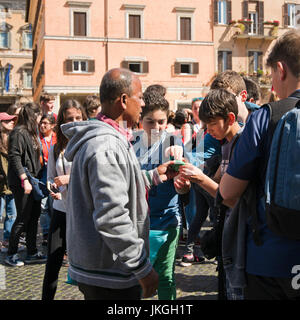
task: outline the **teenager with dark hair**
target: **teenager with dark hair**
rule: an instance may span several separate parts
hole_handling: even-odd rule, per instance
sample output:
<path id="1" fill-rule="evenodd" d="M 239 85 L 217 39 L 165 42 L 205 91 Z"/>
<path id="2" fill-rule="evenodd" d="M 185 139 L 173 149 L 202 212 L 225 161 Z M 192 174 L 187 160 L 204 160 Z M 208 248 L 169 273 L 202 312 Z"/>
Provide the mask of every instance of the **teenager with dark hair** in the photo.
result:
<path id="1" fill-rule="evenodd" d="M 50 195 L 53 199 L 53 209 L 49 231 L 48 240 L 47 262 L 44 276 L 42 296 L 42 300 L 53 300 L 56 292 L 59 271 L 62 265 L 64 256 L 66 251 L 66 201 L 67 191 L 72 163 L 66 160 L 64 156 L 64 152 L 68 141 L 61 131 L 61 125 L 67 123 L 78 121 L 82 121 L 87 119 L 83 109 L 77 100 L 72 99 L 66 101 L 61 107 L 58 114 L 56 130 L 57 139 L 57 143 L 50 149 L 49 154 L 47 173 L 47 179 L 51 184 L 54 191 L 50 192 Z"/>
<path id="2" fill-rule="evenodd" d="M 38 126 L 41 116 L 41 112 L 39 106 L 33 103 L 28 103 L 21 108 L 16 126 L 9 136 L 8 153 L 9 164 L 8 167 L 8 180 L 9 186 L 13 193 L 15 199 L 17 211 L 17 217 L 12 228 L 9 240 L 9 246 L 7 255 L 5 262 L 12 266 L 23 266 L 24 262 L 20 260 L 17 253 L 20 235 L 24 230 L 26 233 L 26 238 L 27 256 L 24 263 L 41 263 L 46 261 L 46 257 L 42 253 L 37 251 L 36 240 L 37 234 L 38 220 L 40 216 L 41 208 L 41 202 L 34 199 L 32 192 L 32 187 L 25 172 L 25 166 L 33 177 L 39 177 L 41 167 L 40 160 L 40 144 L 38 134 Z"/>

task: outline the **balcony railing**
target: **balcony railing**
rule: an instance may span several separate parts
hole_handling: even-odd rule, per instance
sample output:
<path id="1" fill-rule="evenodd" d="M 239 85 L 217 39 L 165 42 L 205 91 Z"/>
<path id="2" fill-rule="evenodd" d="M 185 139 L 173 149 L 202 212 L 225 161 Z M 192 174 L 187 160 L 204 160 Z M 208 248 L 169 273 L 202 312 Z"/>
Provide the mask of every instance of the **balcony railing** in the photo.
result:
<path id="1" fill-rule="evenodd" d="M 278 36 L 278 24 L 274 23 L 265 23 L 267 22 L 261 23 L 256 23 L 250 20 L 241 20 L 243 19 L 236 21 L 231 21 L 230 25 L 235 29 L 235 33 L 234 31 L 233 36 L 234 38 L 263 39 L 261 38 L 273 40 L 274 39 Z"/>

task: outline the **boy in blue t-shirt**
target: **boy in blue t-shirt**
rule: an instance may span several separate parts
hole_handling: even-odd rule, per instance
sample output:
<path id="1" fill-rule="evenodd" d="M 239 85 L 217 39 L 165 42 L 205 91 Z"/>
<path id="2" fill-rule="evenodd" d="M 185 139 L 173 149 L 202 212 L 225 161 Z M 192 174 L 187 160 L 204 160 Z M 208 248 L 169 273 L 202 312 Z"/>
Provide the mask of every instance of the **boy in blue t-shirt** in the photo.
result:
<path id="1" fill-rule="evenodd" d="M 245 290 L 245 299 L 252 300 L 283 300 L 287 299 L 300 300 L 300 290 L 293 285 L 293 267 L 300 264 L 300 241 L 288 239 L 274 234 L 268 227 L 266 222 L 264 185 L 265 186 L 266 164 L 269 158 L 271 142 L 267 133 L 270 120 L 270 114 L 268 108 L 262 107 L 251 115 L 245 127 L 227 171 L 222 178 L 220 184 L 220 192 L 224 204 L 232 203 L 232 208 L 237 200 L 244 192 L 250 182 L 255 182 L 257 193 L 257 201 L 256 206 L 258 214 L 260 235 L 263 245 L 257 246 L 254 242 L 250 226 L 248 230 L 246 253 L 246 274 L 247 286 Z M 300 30 L 291 30 L 278 39 L 267 58 L 267 64 L 271 69 L 272 82 L 274 90 L 282 100 L 290 96 L 295 97 L 300 95 Z M 282 101 L 278 101 L 278 108 Z"/>
<path id="2" fill-rule="evenodd" d="M 211 89 L 203 101 L 199 112 L 199 116 L 202 122 L 206 124 L 208 133 L 214 138 L 221 141 L 221 140 L 225 139 L 226 142 L 222 145 L 222 160 L 220 166 L 212 180 L 207 176 L 198 168 L 191 164 L 186 164 L 180 168 L 180 173 L 186 178 L 195 183 L 208 192 L 211 196 L 215 197 L 218 189 L 218 184 L 222 176 L 225 172 L 227 168 L 236 143 L 240 133 L 242 130 L 237 120 L 238 114 L 238 106 L 235 95 L 224 89 Z M 243 299 L 243 295 L 242 290 L 234 290 L 227 285 L 227 295 L 229 299 Z M 226 214 L 230 214 L 230 209 L 228 209 Z"/>

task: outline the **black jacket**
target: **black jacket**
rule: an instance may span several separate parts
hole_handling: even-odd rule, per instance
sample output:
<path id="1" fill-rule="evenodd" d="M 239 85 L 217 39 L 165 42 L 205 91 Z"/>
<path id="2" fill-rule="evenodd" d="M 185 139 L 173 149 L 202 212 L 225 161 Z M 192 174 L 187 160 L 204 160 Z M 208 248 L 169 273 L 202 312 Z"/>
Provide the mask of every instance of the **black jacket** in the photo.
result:
<path id="1" fill-rule="evenodd" d="M 19 176 L 25 172 L 23 167 L 27 167 L 29 171 L 34 177 L 38 177 L 40 172 L 41 166 L 39 159 L 40 155 L 39 149 L 35 149 L 33 144 L 33 140 L 28 131 L 23 128 L 17 127 L 9 134 L 8 155 L 8 182 L 9 186 L 13 186 L 20 185 L 21 181 Z"/>

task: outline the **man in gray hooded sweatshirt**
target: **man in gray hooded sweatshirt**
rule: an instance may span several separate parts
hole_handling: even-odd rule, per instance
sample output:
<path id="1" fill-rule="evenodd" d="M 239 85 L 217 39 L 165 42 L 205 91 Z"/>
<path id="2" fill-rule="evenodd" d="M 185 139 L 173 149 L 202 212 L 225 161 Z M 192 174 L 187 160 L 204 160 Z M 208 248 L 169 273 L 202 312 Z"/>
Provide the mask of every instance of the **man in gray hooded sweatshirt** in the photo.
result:
<path id="1" fill-rule="evenodd" d="M 68 190 L 67 211 L 67 248 L 70 266 L 69 271 L 71 278 L 77 281 L 79 288 L 86 300 L 97 299 L 101 300 L 140 299 L 142 289 L 144 298 L 150 297 L 155 293 L 158 286 L 158 277 L 148 259 L 149 243 L 149 215 L 146 194 L 151 185 L 160 183 L 174 176 L 170 171 L 167 163 L 160 166 L 154 170 L 145 172 L 141 171 L 133 149 L 130 143 L 130 134 L 127 128 L 131 128 L 138 120 L 144 104 L 141 83 L 138 77 L 128 70 L 116 68 L 108 71 L 103 77 L 100 87 L 100 97 L 102 110 L 97 117 L 98 121 L 88 121 L 66 124 L 62 126 L 62 131 L 69 140 L 65 155 L 66 159 L 73 161 Z"/>

